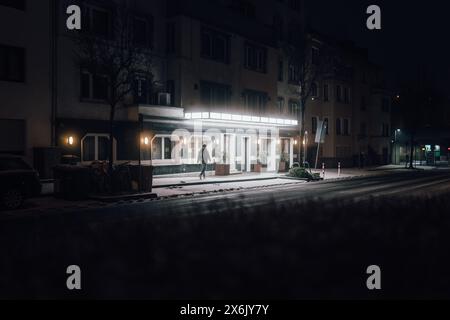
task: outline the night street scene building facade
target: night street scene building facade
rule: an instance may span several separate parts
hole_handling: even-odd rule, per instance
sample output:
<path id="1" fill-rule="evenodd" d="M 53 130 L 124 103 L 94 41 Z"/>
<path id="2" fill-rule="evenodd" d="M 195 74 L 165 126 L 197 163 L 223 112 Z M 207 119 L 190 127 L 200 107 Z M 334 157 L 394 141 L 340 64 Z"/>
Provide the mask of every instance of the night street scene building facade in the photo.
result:
<path id="1" fill-rule="evenodd" d="M 311 299 L 450 298 L 449 226 L 450 190 L 450 44 L 442 40 L 449 4 L 408 6 L 408 17 L 404 18 L 404 3 L 382 0 L 371 6 L 359 0 L 191 0 L 0 0 L 0 253 L 0 298 L 56 299 L 240 299 L 285 300 Z M 267 318 L 288 319 L 279 315 L 270 303 Z M 186 310 L 177 305 L 174 315 L 186 316 Z M 216 308 L 210 318 L 220 313 Z"/>
<path id="2" fill-rule="evenodd" d="M 392 94 L 386 86 L 381 68 L 369 61 L 367 51 L 355 45 L 308 31 L 305 22 L 305 10 L 301 1 L 253 1 L 136 1 L 136 35 L 141 45 L 151 49 L 153 79 L 135 76 L 133 92 L 126 97 L 116 113 L 114 127 L 114 160 L 119 163 L 141 159 L 142 163 L 155 165 L 155 174 L 180 173 L 198 170 L 197 155 L 202 145 L 206 143 L 214 163 L 228 164 L 231 172 L 246 172 L 258 170 L 273 172 L 282 171 L 299 161 L 300 146 L 305 145 L 304 159 L 311 164 L 315 162 L 317 147 L 315 136 L 321 121 L 327 123 L 325 142 L 319 150 L 319 163 L 325 163 L 328 167 L 365 165 L 386 164 L 390 162 L 392 133 L 390 114 Z M 1 49 L 2 68 L 1 97 L 3 103 L 0 116 L 2 123 L 0 151 L 41 158 L 42 148 L 58 147 L 63 156 L 75 156 L 75 161 L 84 164 L 108 159 L 109 129 L 109 106 L 103 102 L 109 91 L 103 76 L 91 74 L 75 62 L 76 43 L 72 32 L 65 29 L 66 9 L 70 3 L 63 1 L 44 1 L 38 5 L 28 1 L 26 8 L 2 6 Z M 298 69 L 283 49 L 292 39 L 307 34 L 311 59 L 320 54 L 323 46 L 332 47 L 336 55 L 332 66 L 314 84 L 305 114 L 305 139 L 300 142 L 299 129 L 301 122 Z M 83 26 L 97 33 L 100 39 L 111 37 L 114 11 L 112 2 L 80 2 L 83 12 Z M 22 36 L 11 39 L 8 31 L 15 23 Z"/>

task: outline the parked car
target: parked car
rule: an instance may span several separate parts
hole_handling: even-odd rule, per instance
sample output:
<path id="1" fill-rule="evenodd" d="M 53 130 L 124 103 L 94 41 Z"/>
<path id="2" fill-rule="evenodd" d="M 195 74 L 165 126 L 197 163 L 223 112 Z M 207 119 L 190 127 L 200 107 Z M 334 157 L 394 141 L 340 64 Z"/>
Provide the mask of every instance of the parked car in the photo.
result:
<path id="1" fill-rule="evenodd" d="M 25 199 L 39 195 L 41 192 L 41 185 L 38 172 L 29 165 L 21 157 L 12 155 L 0 155 L 0 206 L 9 209 L 16 209 L 22 206 Z"/>

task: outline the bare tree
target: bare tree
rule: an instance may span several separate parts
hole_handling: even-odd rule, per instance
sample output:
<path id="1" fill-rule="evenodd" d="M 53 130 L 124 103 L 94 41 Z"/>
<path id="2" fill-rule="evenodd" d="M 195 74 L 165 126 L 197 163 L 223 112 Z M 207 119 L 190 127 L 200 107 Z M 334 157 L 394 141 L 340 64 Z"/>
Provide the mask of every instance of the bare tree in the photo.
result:
<path id="1" fill-rule="evenodd" d="M 112 20 L 109 24 L 111 30 L 107 36 L 98 34 L 94 28 L 87 26 L 80 31 L 75 41 L 77 45 L 76 61 L 80 68 L 85 70 L 94 77 L 100 77 L 104 79 L 107 90 L 107 95 L 105 102 L 110 106 L 109 117 L 109 164 L 108 169 L 110 176 L 112 175 L 114 159 L 113 154 L 114 126 L 117 109 L 125 106 L 127 99 L 133 91 L 133 85 L 138 75 L 147 79 L 147 83 L 152 83 L 152 59 L 150 46 L 138 44 L 136 40 L 138 31 L 135 24 L 136 10 L 130 1 L 118 0 L 113 3 L 111 15 Z"/>
<path id="2" fill-rule="evenodd" d="M 301 165 L 303 165 L 306 146 L 303 143 L 306 134 L 305 123 L 305 113 L 309 102 L 318 93 L 319 87 L 318 83 L 323 80 L 327 73 L 331 71 L 333 54 L 330 46 L 317 42 L 317 45 L 314 45 L 314 40 L 311 34 L 303 33 L 295 42 L 287 44 L 283 48 L 286 56 L 289 60 L 290 76 L 289 82 L 298 86 L 294 93 L 299 97 L 300 107 L 298 117 L 300 142 L 300 150 L 298 158 Z"/>
<path id="3" fill-rule="evenodd" d="M 426 127 L 439 125 L 439 121 L 443 120 L 434 115 L 441 113 L 436 109 L 440 102 L 440 98 L 439 94 L 433 86 L 434 85 L 424 66 L 418 66 L 416 77 L 403 85 L 399 99 L 396 104 L 402 125 L 409 134 L 410 141 L 409 142 L 409 160 L 407 165 L 410 169 L 414 169 L 414 152 L 416 145 L 416 137 L 419 130 Z"/>

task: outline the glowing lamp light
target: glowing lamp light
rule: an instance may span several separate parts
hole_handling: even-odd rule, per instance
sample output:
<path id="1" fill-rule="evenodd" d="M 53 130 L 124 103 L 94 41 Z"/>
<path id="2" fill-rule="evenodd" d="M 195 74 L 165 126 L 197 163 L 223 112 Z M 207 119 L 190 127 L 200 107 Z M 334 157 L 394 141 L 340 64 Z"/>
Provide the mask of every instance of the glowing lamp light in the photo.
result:
<path id="1" fill-rule="evenodd" d="M 143 140 L 144 145 L 149 145 L 150 141 L 148 137 L 145 137 Z"/>
<path id="2" fill-rule="evenodd" d="M 74 145 L 74 138 L 73 136 L 69 136 L 67 139 L 67 144 L 71 146 Z"/>
<path id="3" fill-rule="evenodd" d="M 239 122 L 259 123 L 279 125 L 283 126 L 286 125 L 292 126 L 293 125 L 298 125 L 298 121 L 294 120 L 263 117 L 247 115 L 232 114 L 212 112 L 196 112 L 192 113 L 185 113 L 184 119 L 189 120 L 209 120 L 230 121 Z"/>
<path id="4" fill-rule="evenodd" d="M 297 139 L 296 141 L 295 139 L 294 144 L 297 145 L 298 143 Z"/>

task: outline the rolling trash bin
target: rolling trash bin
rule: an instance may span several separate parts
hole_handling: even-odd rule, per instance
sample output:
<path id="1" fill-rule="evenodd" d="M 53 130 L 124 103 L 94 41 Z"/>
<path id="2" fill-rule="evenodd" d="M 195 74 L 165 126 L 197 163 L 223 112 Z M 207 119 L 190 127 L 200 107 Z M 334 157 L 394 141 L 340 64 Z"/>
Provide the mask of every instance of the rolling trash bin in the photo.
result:
<path id="1" fill-rule="evenodd" d="M 86 167 L 78 166 L 62 165 L 54 167 L 55 191 L 55 197 L 67 200 L 82 200 L 88 198 L 90 191 L 90 169 Z"/>

